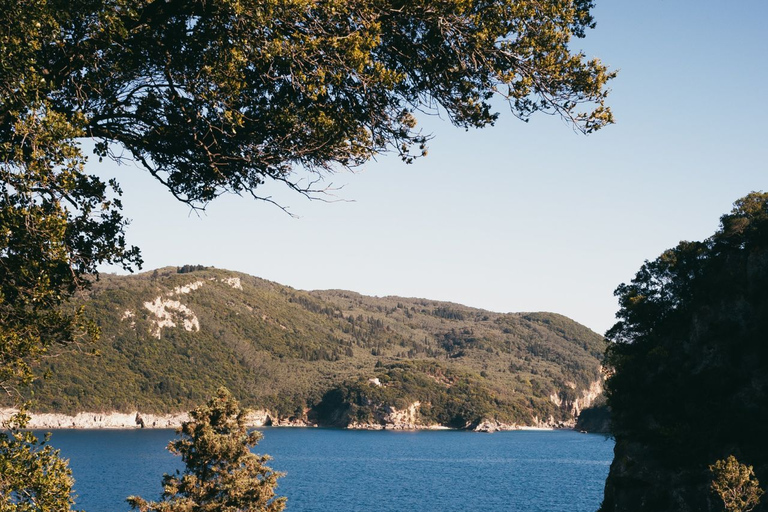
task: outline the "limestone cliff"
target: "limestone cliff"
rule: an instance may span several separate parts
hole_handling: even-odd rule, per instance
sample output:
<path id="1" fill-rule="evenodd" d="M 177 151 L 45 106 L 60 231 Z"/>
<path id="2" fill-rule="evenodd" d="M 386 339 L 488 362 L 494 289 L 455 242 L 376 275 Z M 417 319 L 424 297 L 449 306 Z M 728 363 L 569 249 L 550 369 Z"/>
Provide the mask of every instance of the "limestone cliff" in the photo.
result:
<path id="1" fill-rule="evenodd" d="M 603 395 L 603 390 L 604 378 L 599 378 L 592 382 L 587 389 L 582 390 L 581 393 L 575 394 L 576 385 L 573 383 L 568 383 L 567 389 L 561 391 L 550 395 L 550 400 L 558 407 L 567 414 L 567 420 L 561 420 L 560 423 L 566 423 L 573 427 L 582 410 L 591 406 L 597 399 Z"/>
<path id="2" fill-rule="evenodd" d="M 346 427 L 350 429 L 363 429 L 378 430 L 382 429 L 393 430 L 412 430 L 422 428 L 419 417 L 419 409 L 422 404 L 418 401 L 410 404 L 405 409 L 398 409 L 389 405 L 377 406 L 373 421 L 363 422 L 352 420 Z"/>
<path id="3" fill-rule="evenodd" d="M 157 429 L 164 429 L 177 428 L 185 421 L 189 421 L 189 415 L 185 413 L 158 415 L 136 411 L 128 413 L 116 412 L 82 412 L 75 415 L 70 415 L 54 413 L 31 413 L 28 428 L 35 429 L 136 429 L 140 428 Z M 263 409 L 250 412 L 246 418 L 247 425 L 251 427 L 274 426 L 309 426 L 302 418 L 283 418 Z M 17 410 L 10 408 L 0 409 L 0 425 L 7 421 Z"/>

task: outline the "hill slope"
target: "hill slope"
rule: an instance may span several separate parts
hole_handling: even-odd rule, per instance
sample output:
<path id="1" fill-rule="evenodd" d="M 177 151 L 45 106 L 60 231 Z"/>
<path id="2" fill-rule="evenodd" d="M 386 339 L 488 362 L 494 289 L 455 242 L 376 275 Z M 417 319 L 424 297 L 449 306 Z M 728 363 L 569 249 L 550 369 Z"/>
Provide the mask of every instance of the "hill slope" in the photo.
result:
<path id="1" fill-rule="evenodd" d="M 133 276 L 104 276 L 82 301 L 102 330 L 97 356 L 70 349 L 40 363 L 49 377 L 34 384 L 35 408 L 41 412 L 116 411 L 139 410 L 152 413 L 182 412 L 205 400 L 219 385 L 225 385 L 247 406 L 268 409 L 275 417 L 300 419 L 338 425 L 384 422 L 385 413 L 410 408 L 416 423 L 435 423 L 464 428 L 489 418 L 511 423 L 533 424 L 543 420 L 567 421 L 599 391 L 603 337 L 565 317 L 549 313 L 499 314 L 445 302 L 394 297 L 375 298 L 340 290 L 306 292 L 224 269 L 164 268 Z"/>

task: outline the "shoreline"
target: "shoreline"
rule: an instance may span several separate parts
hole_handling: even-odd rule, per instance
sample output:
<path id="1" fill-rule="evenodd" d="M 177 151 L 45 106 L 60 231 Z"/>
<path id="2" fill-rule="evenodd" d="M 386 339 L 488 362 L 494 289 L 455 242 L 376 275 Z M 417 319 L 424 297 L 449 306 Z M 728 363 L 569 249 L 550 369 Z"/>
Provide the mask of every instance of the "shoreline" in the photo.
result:
<path id="1" fill-rule="evenodd" d="M 57 413 L 30 413 L 30 420 L 26 428 L 31 430 L 113 430 L 170 429 L 176 429 L 185 421 L 189 420 L 188 413 L 157 415 L 134 411 L 130 413 L 112 412 L 106 413 L 82 412 L 75 415 L 69 415 Z M 370 424 L 341 427 L 345 430 L 378 430 L 397 431 L 446 430 L 464 430 L 482 432 L 511 431 L 540 431 L 573 430 L 573 426 L 527 425 L 492 423 L 486 422 L 484 428 L 466 429 L 457 429 L 440 425 L 418 425 L 411 423 L 405 425 L 389 424 Z M 267 427 L 282 428 L 315 428 L 319 426 L 300 421 L 286 421 L 272 416 L 267 410 L 255 410 L 246 417 L 247 426 L 253 428 Z M 0 409 L 0 425 L 4 424 L 17 410 L 9 408 Z"/>

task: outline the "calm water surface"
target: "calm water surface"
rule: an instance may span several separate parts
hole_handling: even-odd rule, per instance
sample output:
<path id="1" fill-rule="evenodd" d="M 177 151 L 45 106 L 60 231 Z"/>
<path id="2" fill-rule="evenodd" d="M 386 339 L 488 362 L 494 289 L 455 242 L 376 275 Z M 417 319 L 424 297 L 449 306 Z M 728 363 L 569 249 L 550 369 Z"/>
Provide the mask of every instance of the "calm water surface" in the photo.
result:
<path id="1" fill-rule="evenodd" d="M 271 468 L 287 473 L 280 481 L 279 494 L 288 497 L 287 512 L 351 512 L 456 511 L 594 512 L 601 502 L 604 482 L 612 459 L 613 441 L 601 436 L 565 431 L 546 432 L 520 431 L 485 434 L 452 431 L 384 432 L 284 428 L 264 430 L 264 438 L 255 451 L 271 454 Z M 113 512 L 129 510 L 124 498 L 133 494 L 156 500 L 161 492 L 161 475 L 181 467 L 179 459 L 163 449 L 175 434 L 170 430 L 54 430 L 51 442 L 70 462 L 76 482 L 77 508 L 91 512 Z"/>

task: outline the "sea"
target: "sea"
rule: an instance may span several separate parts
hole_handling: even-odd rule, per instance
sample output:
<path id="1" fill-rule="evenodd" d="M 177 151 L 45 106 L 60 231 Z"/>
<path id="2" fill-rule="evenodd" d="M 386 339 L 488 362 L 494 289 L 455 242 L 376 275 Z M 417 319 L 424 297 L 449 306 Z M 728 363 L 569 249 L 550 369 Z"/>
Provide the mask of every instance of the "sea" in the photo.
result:
<path id="1" fill-rule="evenodd" d="M 536 512 L 595 512 L 600 506 L 605 481 L 613 455 L 613 440 L 602 435 L 563 431 L 513 431 L 488 434 L 459 431 L 359 431 L 313 428 L 267 428 L 262 430 L 264 437 L 254 451 L 271 455 L 270 467 L 286 474 L 279 480 L 278 495 L 287 497 L 287 512 L 432 512 L 505 511 Z M 75 479 L 76 509 L 88 512 L 117 512 L 131 510 L 125 500 L 131 494 L 155 501 L 160 495 L 162 474 L 184 469 L 179 458 L 164 449 L 175 436 L 174 430 L 54 430 L 50 442 L 69 462 Z"/>

